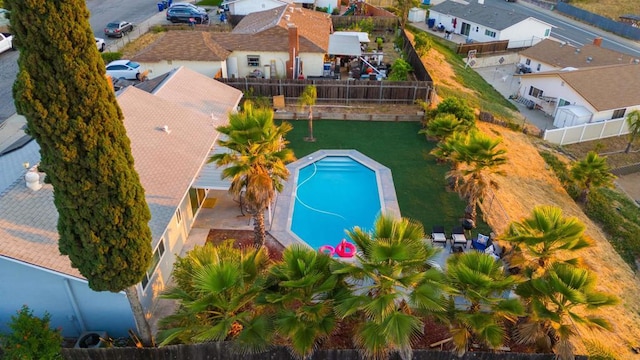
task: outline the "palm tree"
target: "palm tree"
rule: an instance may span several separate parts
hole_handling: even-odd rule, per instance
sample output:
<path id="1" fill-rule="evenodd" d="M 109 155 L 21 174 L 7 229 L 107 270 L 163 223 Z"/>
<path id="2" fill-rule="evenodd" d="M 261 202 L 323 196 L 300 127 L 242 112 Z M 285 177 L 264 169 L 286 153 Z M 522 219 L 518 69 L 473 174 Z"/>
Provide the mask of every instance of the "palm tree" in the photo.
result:
<path id="1" fill-rule="evenodd" d="M 309 136 L 304 139 L 305 141 L 314 142 L 316 141 L 313 134 L 313 107 L 316 103 L 317 97 L 317 88 L 313 85 L 308 85 L 300 96 L 298 101 L 299 105 L 303 106 L 307 106 L 309 110 L 308 123 Z"/>
<path id="2" fill-rule="evenodd" d="M 535 260 L 528 267 L 533 272 L 546 268 L 551 260 L 555 260 L 558 252 L 566 250 L 572 252 L 592 245 L 584 236 L 585 225 L 578 219 L 574 217 L 568 218 L 564 217 L 560 208 L 553 206 L 538 206 L 533 209 L 531 216 L 520 221 L 511 223 L 507 234 L 503 239 L 513 244 L 515 249 L 522 251 L 527 258 Z M 578 263 L 578 259 L 570 259 L 564 261 L 574 264 Z"/>
<path id="3" fill-rule="evenodd" d="M 459 356 L 465 353 L 472 342 L 476 341 L 491 348 L 495 348 L 503 344 L 506 335 L 503 325 L 504 321 L 516 322 L 517 317 L 524 314 L 524 308 L 518 299 L 506 298 L 504 295 L 514 288 L 518 280 L 515 276 L 505 275 L 501 262 L 497 261 L 490 255 L 478 252 L 471 252 L 450 256 L 447 261 L 446 277 L 453 291 L 449 299 L 448 311 L 453 345 Z M 455 298 L 461 299 L 466 306 L 462 309 L 456 303 Z"/>
<path id="4" fill-rule="evenodd" d="M 574 360 L 573 352 L 574 348 L 570 341 L 574 337 L 578 335 L 577 324 L 597 329 L 611 330 L 610 324 L 604 319 L 592 316 L 584 315 L 584 311 L 575 311 L 580 308 L 589 310 L 616 304 L 618 300 L 615 296 L 601 292 L 595 291 L 596 277 L 589 270 L 578 268 L 572 265 L 564 263 L 553 263 L 544 276 L 524 282 L 517 287 L 516 293 L 524 299 L 530 302 L 530 316 L 517 327 L 515 339 L 522 344 L 536 344 L 539 350 L 546 352 L 553 350 L 561 360 Z"/>
<path id="5" fill-rule="evenodd" d="M 337 320 L 334 310 L 334 300 L 336 293 L 347 290 L 339 276 L 331 273 L 330 265 L 334 260 L 330 257 L 302 245 L 293 245 L 285 249 L 282 262 L 274 265 L 270 270 L 264 297 L 264 303 L 275 305 L 276 309 L 274 317 L 276 330 L 282 337 L 288 341 L 293 353 L 302 358 L 310 358 L 317 346 L 319 341 L 329 336 L 335 328 Z"/>
<path id="6" fill-rule="evenodd" d="M 633 142 L 634 142 L 636 137 L 640 131 L 640 110 L 635 110 L 626 115 L 626 119 L 630 133 L 629 134 L 629 141 L 625 150 L 625 153 L 629 153 Z"/>
<path id="7" fill-rule="evenodd" d="M 421 224 L 407 219 L 397 219 L 389 215 L 381 215 L 376 221 L 372 232 L 366 232 L 357 227 L 347 232 L 349 237 L 357 246 L 357 262 L 336 262 L 334 274 L 343 274 L 347 276 L 345 281 L 353 286 L 350 294 L 340 299 L 336 307 L 337 313 L 342 317 L 356 316 L 359 322 L 354 333 L 354 342 L 362 351 L 365 357 L 380 358 L 387 356 L 391 351 L 398 351 L 402 359 L 410 359 L 412 354 L 411 341 L 424 332 L 424 324 L 419 314 L 441 313 L 445 310 L 443 294 L 444 286 L 442 272 L 430 266 L 431 260 L 438 251 L 425 241 L 424 229 Z"/>
<path id="8" fill-rule="evenodd" d="M 426 134 L 429 138 L 441 141 L 445 140 L 455 132 L 459 132 L 463 133 L 470 129 L 469 127 L 463 123 L 453 114 L 438 114 L 435 118 L 427 123 L 425 128 L 419 131 L 419 134 Z"/>
<path id="9" fill-rule="evenodd" d="M 459 142 L 454 146 L 452 156 L 456 162 L 466 164 L 462 168 L 451 170 L 448 176 L 458 176 L 462 178 L 463 182 L 459 189 L 463 197 L 467 199 L 468 205 L 465 211 L 465 217 L 469 219 L 475 224 L 477 213 L 477 206 L 489 192 L 490 188 L 497 188 L 497 183 L 489 177 L 492 174 L 504 175 L 504 171 L 499 167 L 507 162 L 506 154 L 506 150 L 498 148 L 502 141 L 501 139 L 494 139 L 478 131 L 471 131 L 463 142 Z"/>
<path id="10" fill-rule="evenodd" d="M 588 196 L 592 188 L 605 187 L 612 187 L 615 177 L 610 171 L 610 169 L 606 162 L 606 157 L 599 157 L 596 152 L 590 151 L 584 159 L 575 163 L 571 169 L 571 173 L 573 178 L 581 189 L 581 193 L 580 197 L 582 202 L 586 204 L 588 200 Z"/>
<path id="11" fill-rule="evenodd" d="M 260 351 L 269 346 L 271 333 L 269 317 L 261 312 L 254 304 L 255 299 L 264 289 L 266 271 L 270 262 L 266 248 L 247 247 L 240 249 L 233 248 L 233 239 L 217 247 L 210 244 L 194 248 L 183 258 L 178 257 L 172 274 L 177 284 L 162 294 L 161 298 L 177 300 L 180 305 L 176 313 L 160 320 L 161 333 L 159 333 L 160 345 L 167 345 L 177 341 L 188 344 L 201 342 L 234 340 L 242 351 Z"/>
<path id="12" fill-rule="evenodd" d="M 437 107 L 429 112 L 429 116 L 434 118 L 441 114 L 453 114 L 459 120 L 469 128 L 475 127 L 475 122 L 476 116 L 474 110 L 463 100 L 459 98 L 455 97 L 448 97 L 439 103 L 438 103 Z"/>
<path id="13" fill-rule="evenodd" d="M 219 166 L 227 166 L 222 173 L 222 179 L 231 178 L 230 193 L 239 198 L 244 191 L 244 198 L 250 211 L 253 215 L 254 221 L 255 242 L 260 245 L 264 244 L 266 236 L 264 221 L 264 212 L 273 201 L 277 193 L 282 190 L 284 181 L 288 178 L 289 172 L 285 164 L 295 160 L 293 152 L 284 146 L 289 143 L 283 138 L 293 127 L 288 123 L 283 123 L 278 126 L 273 122 L 273 111 L 269 109 L 254 109 L 250 102 L 246 102 L 244 107 L 244 111 L 231 114 L 229 124 L 216 128 L 220 133 L 226 135 L 226 139 L 218 140 L 218 145 L 228 148 L 232 152 L 216 154 L 210 158 L 208 162 L 214 162 Z"/>

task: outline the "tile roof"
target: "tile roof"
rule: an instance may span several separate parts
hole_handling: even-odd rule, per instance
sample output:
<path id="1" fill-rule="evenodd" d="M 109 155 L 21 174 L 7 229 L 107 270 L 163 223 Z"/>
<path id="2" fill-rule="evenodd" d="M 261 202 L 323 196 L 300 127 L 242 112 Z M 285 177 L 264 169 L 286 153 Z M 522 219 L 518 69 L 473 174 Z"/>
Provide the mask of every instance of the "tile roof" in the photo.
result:
<path id="1" fill-rule="evenodd" d="M 521 56 L 530 58 L 555 67 L 562 68 L 570 67 L 579 68 L 610 65 L 627 64 L 632 63 L 635 58 L 633 56 L 608 49 L 592 44 L 586 44 L 581 47 L 576 47 L 553 40 L 549 39 L 545 39 L 537 44 L 520 52 Z M 586 59 L 591 58 L 589 62 Z"/>
<path id="2" fill-rule="evenodd" d="M 298 7 L 294 5 L 286 5 L 277 8 L 253 13 L 246 15 L 237 25 L 230 34 L 238 35 L 242 34 L 255 36 L 262 34 L 260 38 L 251 37 L 249 44 L 244 44 L 243 49 L 250 50 L 263 51 L 255 48 L 257 46 L 262 46 L 262 41 L 269 41 L 269 43 L 280 44 L 279 48 L 283 47 L 286 49 L 288 45 L 288 28 L 289 24 L 293 24 L 298 28 L 301 50 L 303 45 L 303 41 L 308 42 L 305 46 L 313 46 L 325 52 L 328 50 L 329 36 L 332 30 L 332 23 L 330 18 L 327 14 Z M 218 36 L 223 34 L 213 34 L 214 39 L 218 40 Z M 234 47 L 233 50 L 242 50 Z M 274 39 L 269 40 L 270 37 L 274 37 Z M 250 49 L 245 48 L 252 46 Z"/>
<path id="3" fill-rule="evenodd" d="M 617 65 L 598 67 L 592 67 L 568 71 L 552 71 L 533 74 L 528 74 L 522 75 L 523 78 L 543 76 L 541 77 L 556 76 L 560 78 L 569 86 L 582 96 L 592 107 L 598 111 L 602 111 L 616 109 L 620 109 L 640 105 L 640 93 L 637 88 L 637 84 L 640 84 L 640 65 L 636 64 L 628 64 L 624 65 Z"/>
<path id="4" fill-rule="evenodd" d="M 511 26 L 530 18 L 529 16 L 514 11 L 513 8 L 507 9 L 503 9 L 484 4 L 479 4 L 472 0 L 468 5 L 451 1 L 445 1 L 430 8 L 430 11 L 435 11 L 442 14 L 450 15 L 471 21 L 489 28 L 499 30 L 503 30 Z"/>
<path id="5" fill-rule="evenodd" d="M 204 164 L 217 136 L 215 126 L 226 123 L 228 113 L 236 108 L 242 93 L 215 80 L 182 67 L 173 71 L 169 79 L 158 88 L 155 95 L 133 87 L 128 87 L 119 93 L 117 99 L 125 117 L 124 124 L 130 140 L 136 169 L 139 174 L 152 215 L 149 225 L 155 240 L 161 236 L 183 197 L 200 169 Z M 67 257 L 59 255 L 57 244 L 57 211 L 53 203 L 53 190 L 50 184 L 35 192 L 25 187 L 24 181 L 17 181 L 0 196 L 0 255 L 73 276 L 82 277 L 71 265 Z M 164 125 L 168 125 L 170 134 L 161 130 Z"/>
<path id="6" fill-rule="evenodd" d="M 131 60 L 139 62 L 156 62 L 164 60 L 215 61 L 221 61 L 227 58 L 230 52 L 217 44 L 211 39 L 209 32 L 204 32 L 188 30 L 175 30 L 166 32 L 150 45 L 132 57 Z"/>

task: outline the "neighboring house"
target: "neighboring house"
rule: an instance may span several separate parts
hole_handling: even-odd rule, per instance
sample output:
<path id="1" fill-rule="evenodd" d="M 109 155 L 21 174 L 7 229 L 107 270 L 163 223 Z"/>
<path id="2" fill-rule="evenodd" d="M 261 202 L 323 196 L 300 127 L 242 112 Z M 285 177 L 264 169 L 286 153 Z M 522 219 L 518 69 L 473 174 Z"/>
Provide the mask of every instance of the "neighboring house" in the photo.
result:
<path id="1" fill-rule="evenodd" d="M 225 0 L 221 2 L 221 6 L 227 6 L 231 15 L 247 15 L 252 13 L 257 12 L 273 9 L 287 4 L 291 4 L 293 0 Z"/>
<path id="2" fill-rule="evenodd" d="M 180 66 L 184 66 L 209 78 L 220 77 L 227 77 L 227 67 L 226 60 L 230 53 L 212 40 L 209 32 L 189 31 L 166 31 L 150 45 L 135 55 L 131 59 L 142 64 L 144 68 L 151 70 L 151 74 L 163 74 Z"/>
<path id="3" fill-rule="evenodd" d="M 271 77 L 283 77 L 292 78 L 301 73 L 305 76 L 322 76 L 325 56 L 328 52 L 329 38 L 332 28 L 331 18 L 328 14 L 289 5 L 270 10 L 252 13 L 244 17 L 230 33 L 212 33 L 211 35 L 215 42 L 232 53 L 227 59 L 227 73 L 229 77 L 259 76 L 265 74 Z"/>
<path id="4" fill-rule="evenodd" d="M 206 189 L 194 188 L 194 180 L 207 162 L 218 135 L 214 127 L 227 123 L 228 113 L 236 108 L 242 96 L 240 91 L 183 67 L 152 81 L 149 92 L 130 86 L 117 93 L 117 100 L 124 114 L 124 124 L 131 143 L 131 149 L 152 217 L 149 223 L 152 233 L 153 261 L 148 273 L 137 287 L 141 302 L 148 316 L 151 316 L 155 300 L 169 280 L 176 254 L 180 254 L 196 216 L 206 196 Z M 127 330 L 135 327 L 130 307 L 124 293 L 96 292 L 90 289 L 85 279 L 58 250 L 57 211 L 53 203 L 53 188 L 45 183 L 37 192 L 25 186 L 23 161 L 36 164 L 39 160 L 37 143 L 33 141 L 24 147 L 0 158 L 0 168 L 17 176 L 13 182 L 2 180 L 0 191 L 0 264 L 0 331 L 6 331 L 9 318 L 25 303 L 40 317 L 47 310 L 51 315 L 51 326 L 62 328 L 63 336 L 74 337 L 85 331 L 106 331 L 113 337 L 127 336 Z"/>
<path id="5" fill-rule="evenodd" d="M 519 92 L 519 96 L 534 102 L 535 106 L 554 118 L 554 126 L 559 128 L 583 124 L 624 118 L 631 111 L 640 109 L 640 93 L 636 87 L 640 82 L 640 64 L 627 64 L 596 67 L 589 67 L 581 69 L 570 68 L 559 70 L 521 75 L 521 82 Z"/>
<path id="6" fill-rule="evenodd" d="M 467 36 L 469 41 L 478 42 L 486 42 L 502 40 L 509 40 L 508 48 L 518 48 L 531 46 L 550 36 L 552 25 L 532 17 L 514 11 L 510 9 L 503 9 L 473 2 L 467 5 L 451 1 L 445 1 L 429 8 L 429 19 L 435 19 L 435 26 L 442 24 L 446 29 L 455 33 Z"/>
<path id="7" fill-rule="evenodd" d="M 566 68 L 574 68 L 578 69 L 590 67 L 638 63 L 640 60 L 630 55 L 600 47 L 601 38 L 596 38 L 592 44 L 586 44 L 581 47 L 575 47 L 564 42 L 560 42 L 550 39 L 546 39 L 531 47 L 519 52 L 520 60 L 520 65 L 529 67 L 532 72 L 544 72 Z"/>
<path id="8" fill-rule="evenodd" d="M 340 4 L 340 0 L 293 0 L 293 3 L 298 4 L 303 4 L 308 8 L 312 8 L 315 6 L 316 8 L 320 7 L 323 8 L 327 8 L 330 10 L 329 12 L 333 11 L 334 9 L 339 8 Z"/>

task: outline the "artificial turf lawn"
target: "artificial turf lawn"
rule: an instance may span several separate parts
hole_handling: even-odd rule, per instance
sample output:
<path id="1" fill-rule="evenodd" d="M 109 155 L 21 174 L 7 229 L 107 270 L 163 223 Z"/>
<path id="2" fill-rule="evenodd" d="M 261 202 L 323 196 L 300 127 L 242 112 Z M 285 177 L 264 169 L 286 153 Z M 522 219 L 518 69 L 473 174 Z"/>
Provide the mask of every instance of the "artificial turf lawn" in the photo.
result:
<path id="1" fill-rule="evenodd" d="M 402 217 L 418 220 L 424 225 L 426 233 L 431 233 L 432 225 L 444 225 L 448 234 L 454 226 L 459 226 L 464 213 L 465 203 L 457 193 L 447 190 L 445 176 L 449 165 L 437 164 L 434 157 L 428 154 L 437 143 L 427 141 L 424 135 L 419 135 L 420 124 L 416 122 L 381 122 L 318 120 L 313 122 L 315 142 L 305 142 L 304 137 L 308 136 L 308 121 L 291 121 L 294 129 L 287 135 L 288 145 L 294 152 L 297 158 L 301 158 L 320 149 L 355 149 L 391 169 Z M 488 235 L 489 227 L 482 220 L 479 213 L 477 228 L 473 232 L 474 237 L 477 231 Z"/>

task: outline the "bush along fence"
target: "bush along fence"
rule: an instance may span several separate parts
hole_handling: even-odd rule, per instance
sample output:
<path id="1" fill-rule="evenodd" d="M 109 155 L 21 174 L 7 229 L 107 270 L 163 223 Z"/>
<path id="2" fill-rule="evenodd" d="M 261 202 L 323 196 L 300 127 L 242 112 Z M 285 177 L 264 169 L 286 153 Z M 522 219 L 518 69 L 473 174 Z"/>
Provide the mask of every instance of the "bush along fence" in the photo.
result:
<path id="1" fill-rule="evenodd" d="M 362 103 L 389 104 L 412 104 L 419 100 L 426 101 L 430 98 L 432 87 L 432 81 L 404 81 L 350 80 L 343 81 L 337 80 L 302 79 L 273 79 L 251 78 L 224 78 L 218 80 L 245 93 L 249 92 L 256 96 L 262 96 L 270 98 L 277 95 L 284 95 L 286 103 L 295 102 L 307 86 L 312 85 L 317 88 L 317 103 L 349 104 L 353 102 Z"/>
<path id="2" fill-rule="evenodd" d="M 432 79 L 430 75 L 424 65 L 420 57 L 415 50 L 414 46 L 410 41 L 405 32 L 401 32 L 403 42 L 403 46 L 402 50 L 406 57 L 406 61 L 412 66 L 416 79 L 427 82 L 432 83 Z"/>
<path id="3" fill-rule="evenodd" d="M 252 360 L 294 360 L 289 351 L 286 347 L 277 347 L 265 352 L 254 354 L 240 354 L 233 351 L 231 343 L 223 342 L 211 342 L 192 345 L 176 345 L 157 348 L 119 348 L 97 349 L 62 349 L 63 358 L 67 360 L 119 360 L 123 359 L 132 360 L 198 359 Z M 412 359 L 417 360 L 549 360 L 555 359 L 555 354 L 488 353 L 482 352 L 467 352 L 463 357 L 458 357 L 453 353 L 444 351 L 428 350 L 414 350 Z M 335 350 L 320 350 L 315 352 L 311 360 L 361 360 L 360 351 L 348 349 L 337 349 Z M 401 360 L 397 354 L 392 354 L 388 360 Z M 587 356 L 576 356 L 576 360 L 587 360 Z"/>

